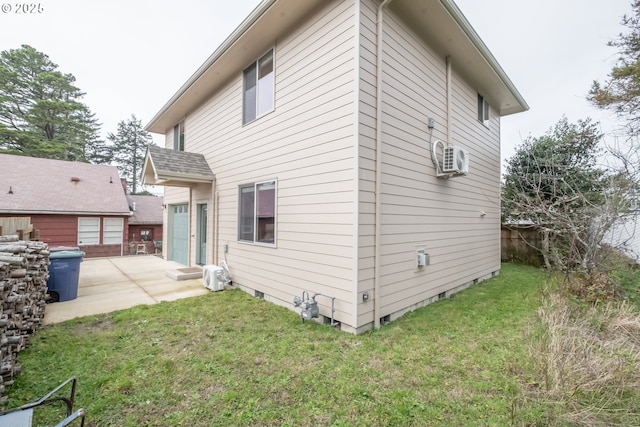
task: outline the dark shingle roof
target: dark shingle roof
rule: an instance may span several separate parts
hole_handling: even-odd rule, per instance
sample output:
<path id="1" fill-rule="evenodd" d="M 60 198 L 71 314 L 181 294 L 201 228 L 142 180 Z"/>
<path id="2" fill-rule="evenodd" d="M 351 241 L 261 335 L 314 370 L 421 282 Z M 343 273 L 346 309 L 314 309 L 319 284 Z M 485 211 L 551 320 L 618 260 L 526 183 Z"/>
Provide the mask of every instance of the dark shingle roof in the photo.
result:
<path id="1" fill-rule="evenodd" d="M 209 177 L 213 178 L 214 176 L 203 154 L 177 151 L 156 146 L 148 146 L 152 156 L 155 168 L 158 173 L 165 172 L 169 172 L 184 175 L 192 175 L 196 176 Z"/>
<path id="2" fill-rule="evenodd" d="M 132 215 L 129 220 L 129 224 L 163 224 L 163 198 L 154 196 L 144 195 L 126 195 L 131 210 L 132 208 Z"/>
<path id="3" fill-rule="evenodd" d="M 154 145 L 149 145 L 147 151 L 143 173 L 143 179 L 145 184 L 167 185 L 168 182 L 212 182 L 215 177 L 208 164 L 203 154 L 171 150 Z"/>

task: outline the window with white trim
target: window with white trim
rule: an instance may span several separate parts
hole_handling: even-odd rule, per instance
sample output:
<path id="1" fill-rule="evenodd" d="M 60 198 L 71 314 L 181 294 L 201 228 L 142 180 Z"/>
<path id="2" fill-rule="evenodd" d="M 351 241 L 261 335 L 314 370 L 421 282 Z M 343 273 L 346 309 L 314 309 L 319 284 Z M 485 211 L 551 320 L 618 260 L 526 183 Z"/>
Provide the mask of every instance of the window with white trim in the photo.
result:
<path id="1" fill-rule="evenodd" d="M 250 122 L 274 109 L 274 55 L 272 49 L 243 71 L 243 125 Z"/>
<path id="2" fill-rule="evenodd" d="M 239 186 L 239 200 L 238 239 L 242 241 L 256 243 L 275 244 L 276 222 L 276 180 L 268 181 L 243 185 Z"/>
<path id="3" fill-rule="evenodd" d="M 488 126 L 490 117 L 489 116 L 489 105 L 482 95 L 478 94 L 478 120 L 485 125 Z"/>
<path id="4" fill-rule="evenodd" d="M 174 126 L 173 139 L 174 151 L 185 151 L 185 136 L 184 121 L 179 123 Z"/>
<path id="5" fill-rule="evenodd" d="M 85 245 L 100 244 L 100 217 L 82 217 L 78 219 L 78 245 Z"/>
<path id="6" fill-rule="evenodd" d="M 124 223 L 123 218 L 104 218 L 103 240 L 103 244 L 121 244 L 123 241 L 123 237 Z"/>

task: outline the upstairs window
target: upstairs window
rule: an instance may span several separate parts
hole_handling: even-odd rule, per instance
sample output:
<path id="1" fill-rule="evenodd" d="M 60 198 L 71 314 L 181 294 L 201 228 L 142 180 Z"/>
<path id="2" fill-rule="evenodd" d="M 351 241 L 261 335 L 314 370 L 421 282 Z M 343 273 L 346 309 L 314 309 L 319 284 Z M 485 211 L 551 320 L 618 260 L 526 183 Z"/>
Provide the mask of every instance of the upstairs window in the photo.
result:
<path id="1" fill-rule="evenodd" d="M 276 181 L 268 181 L 239 186 L 239 209 L 238 232 L 238 239 L 242 241 L 256 243 L 275 244 L 276 204 L 275 189 L 276 191 Z"/>
<path id="2" fill-rule="evenodd" d="M 482 95 L 478 94 L 478 120 L 486 126 L 488 126 L 490 117 L 489 116 L 489 105 Z"/>
<path id="3" fill-rule="evenodd" d="M 274 109 L 274 66 L 273 49 L 272 49 L 244 70 L 243 75 L 243 125 L 250 122 Z"/>
<path id="4" fill-rule="evenodd" d="M 184 128 L 184 122 L 180 122 L 174 126 L 173 139 L 174 151 L 185 151 Z"/>

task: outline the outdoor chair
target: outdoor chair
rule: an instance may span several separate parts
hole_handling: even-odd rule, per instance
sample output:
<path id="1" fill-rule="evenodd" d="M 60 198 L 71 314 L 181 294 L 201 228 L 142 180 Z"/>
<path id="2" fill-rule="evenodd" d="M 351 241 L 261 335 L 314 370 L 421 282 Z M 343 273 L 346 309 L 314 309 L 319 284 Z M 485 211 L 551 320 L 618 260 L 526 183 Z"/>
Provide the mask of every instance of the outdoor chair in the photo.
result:
<path id="1" fill-rule="evenodd" d="M 83 427 L 85 418 L 85 409 L 80 409 L 74 412 L 73 409 L 76 387 L 76 378 L 72 377 L 67 380 L 38 400 L 4 412 L 0 412 L 0 426 L 5 427 L 32 427 L 34 409 L 40 406 L 61 401 L 65 403 L 66 407 L 66 415 L 64 419 L 54 426 L 60 427 L 69 425 L 76 420 L 80 419 L 80 426 Z M 57 396 L 53 396 L 70 382 L 71 388 L 70 397 Z"/>

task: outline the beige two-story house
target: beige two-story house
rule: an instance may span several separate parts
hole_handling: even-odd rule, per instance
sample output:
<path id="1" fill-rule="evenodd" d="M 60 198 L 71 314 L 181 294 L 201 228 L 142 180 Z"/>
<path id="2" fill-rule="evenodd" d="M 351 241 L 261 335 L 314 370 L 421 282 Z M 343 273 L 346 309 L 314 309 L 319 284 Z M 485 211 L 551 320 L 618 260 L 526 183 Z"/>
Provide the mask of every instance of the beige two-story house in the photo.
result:
<path id="1" fill-rule="evenodd" d="M 233 284 L 252 294 L 293 309 L 293 298 L 316 294 L 321 317 L 333 318 L 343 330 L 358 333 L 392 320 L 406 312 L 500 273 L 500 117 L 528 110 L 526 102 L 452 0 L 264 0 L 150 121 L 146 130 L 166 135 L 166 147 L 150 147 L 143 172 L 145 184 L 165 185 L 164 257 L 188 265 L 228 264 Z"/>

